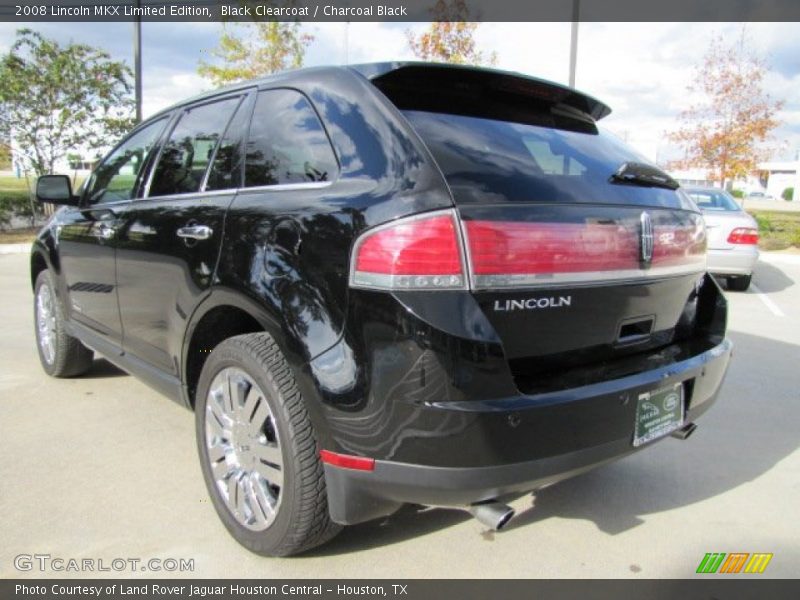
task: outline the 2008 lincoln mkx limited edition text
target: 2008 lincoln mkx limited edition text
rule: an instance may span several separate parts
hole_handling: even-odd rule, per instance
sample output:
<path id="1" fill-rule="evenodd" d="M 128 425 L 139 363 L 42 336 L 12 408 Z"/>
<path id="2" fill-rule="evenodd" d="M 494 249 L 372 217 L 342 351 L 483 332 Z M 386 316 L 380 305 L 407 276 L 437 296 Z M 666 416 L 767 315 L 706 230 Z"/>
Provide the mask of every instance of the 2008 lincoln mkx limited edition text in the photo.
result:
<path id="1" fill-rule="evenodd" d="M 343 526 L 390 515 L 405 503 L 465 509 L 496 530 L 514 515 L 504 502 L 636 451 L 668 436 L 686 438 L 715 399 L 731 355 L 724 295 L 706 271 L 706 235 L 701 213 L 676 182 L 595 124 L 611 111 L 605 104 L 572 89 L 517 73 L 420 63 L 383 63 L 292 71 L 204 94 L 150 117 L 114 148 L 75 194 L 66 176 L 43 176 L 37 183 L 38 200 L 63 205 L 39 234 L 31 253 L 38 349 L 45 372 L 56 377 L 77 377 L 90 367 L 95 351 L 195 412 L 198 452 L 205 482 L 220 520 L 242 545 L 264 555 L 293 555 L 328 541 Z"/>

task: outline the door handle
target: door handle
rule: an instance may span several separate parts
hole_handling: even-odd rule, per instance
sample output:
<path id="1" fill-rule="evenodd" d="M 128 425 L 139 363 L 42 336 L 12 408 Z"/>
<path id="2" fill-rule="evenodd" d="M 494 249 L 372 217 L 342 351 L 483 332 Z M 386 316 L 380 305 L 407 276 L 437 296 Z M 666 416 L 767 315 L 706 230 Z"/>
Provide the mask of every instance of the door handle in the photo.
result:
<path id="1" fill-rule="evenodd" d="M 213 233 L 213 228 L 203 225 L 192 225 L 190 226 L 185 226 L 180 228 L 176 231 L 177 236 L 185 239 L 202 240 L 206 240 L 212 237 Z"/>

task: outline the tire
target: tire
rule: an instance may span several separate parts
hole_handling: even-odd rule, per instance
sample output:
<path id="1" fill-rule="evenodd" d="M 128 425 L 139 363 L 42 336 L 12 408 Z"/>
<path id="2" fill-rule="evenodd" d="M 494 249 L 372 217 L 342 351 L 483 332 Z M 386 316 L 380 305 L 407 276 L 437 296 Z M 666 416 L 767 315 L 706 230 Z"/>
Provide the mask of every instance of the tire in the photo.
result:
<path id="1" fill-rule="evenodd" d="M 49 270 L 43 270 L 37 277 L 34 290 L 34 323 L 38 354 L 43 368 L 48 375 L 60 378 L 76 377 L 88 371 L 93 362 L 93 351 L 86 347 L 76 338 L 66 333 L 62 306 L 56 294 L 55 282 Z"/>
<path id="2" fill-rule="evenodd" d="M 742 292 L 747 290 L 751 283 L 752 278 L 752 274 L 749 275 L 736 277 L 728 277 L 727 280 L 728 289 L 732 291 L 738 291 Z"/>
<path id="3" fill-rule="evenodd" d="M 324 543 L 336 535 L 342 528 L 330 520 L 324 474 L 313 427 L 289 365 L 271 336 L 265 333 L 252 333 L 229 338 L 215 347 L 204 364 L 197 388 L 195 415 L 197 445 L 205 483 L 219 517 L 232 536 L 242 545 L 257 554 L 271 556 L 286 556 L 299 553 Z"/>

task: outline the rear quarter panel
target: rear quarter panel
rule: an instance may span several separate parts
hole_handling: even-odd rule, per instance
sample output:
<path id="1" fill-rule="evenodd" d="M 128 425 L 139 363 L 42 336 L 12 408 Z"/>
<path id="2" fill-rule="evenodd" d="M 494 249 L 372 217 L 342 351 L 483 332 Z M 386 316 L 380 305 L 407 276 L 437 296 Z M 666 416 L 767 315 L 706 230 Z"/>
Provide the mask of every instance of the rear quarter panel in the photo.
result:
<path id="1" fill-rule="evenodd" d="M 339 164 L 339 174 L 324 185 L 241 189 L 228 210 L 217 284 L 239 292 L 259 303 L 281 328 L 286 344 L 308 361 L 335 345 L 343 332 L 348 298 L 348 266 L 353 241 L 363 230 L 384 222 L 411 214 L 453 206 L 443 178 L 424 147 L 398 111 L 364 77 L 348 70 L 312 70 L 289 82 L 263 87 L 292 87 L 309 97 L 325 128 Z"/>

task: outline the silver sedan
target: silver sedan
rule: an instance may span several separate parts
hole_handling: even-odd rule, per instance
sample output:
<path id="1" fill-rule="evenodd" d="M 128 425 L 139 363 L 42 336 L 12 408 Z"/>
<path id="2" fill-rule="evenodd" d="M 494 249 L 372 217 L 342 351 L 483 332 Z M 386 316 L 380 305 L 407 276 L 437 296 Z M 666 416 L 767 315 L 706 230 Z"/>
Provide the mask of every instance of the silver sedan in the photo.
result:
<path id="1" fill-rule="evenodd" d="M 741 208 L 733 197 L 723 190 L 712 188 L 685 188 L 684 191 L 690 195 L 703 213 L 708 233 L 708 271 L 713 274 L 726 277 L 729 290 L 746 291 L 750 284 L 754 267 L 759 257 L 758 242 L 758 226 L 755 220 Z"/>

